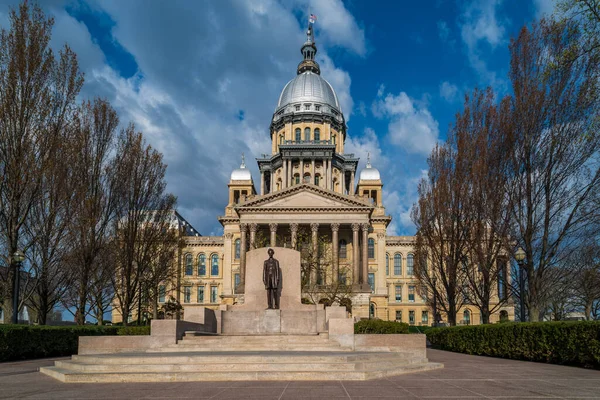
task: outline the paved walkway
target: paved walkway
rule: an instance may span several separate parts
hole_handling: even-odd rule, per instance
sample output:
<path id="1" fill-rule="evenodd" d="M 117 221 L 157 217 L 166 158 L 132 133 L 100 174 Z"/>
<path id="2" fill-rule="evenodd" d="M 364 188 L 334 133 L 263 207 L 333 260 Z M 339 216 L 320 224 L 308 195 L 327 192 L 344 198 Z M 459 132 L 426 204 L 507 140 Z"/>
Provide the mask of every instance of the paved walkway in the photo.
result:
<path id="1" fill-rule="evenodd" d="M 498 398 L 528 399 L 539 398 L 591 398 L 600 399 L 600 371 L 553 365 L 471 356 L 429 349 L 428 356 L 431 361 L 445 363 L 445 369 L 399 376 L 380 380 L 356 382 L 201 382 L 179 383 L 69 384 L 65 384 L 36 372 L 40 366 L 53 365 L 52 359 L 7 363 L 0 363 L 0 399 L 20 398 L 37 399 L 196 399 L 200 398 L 223 399 L 323 399 L 344 398 L 361 399 L 395 398 L 399 399 Z"/>

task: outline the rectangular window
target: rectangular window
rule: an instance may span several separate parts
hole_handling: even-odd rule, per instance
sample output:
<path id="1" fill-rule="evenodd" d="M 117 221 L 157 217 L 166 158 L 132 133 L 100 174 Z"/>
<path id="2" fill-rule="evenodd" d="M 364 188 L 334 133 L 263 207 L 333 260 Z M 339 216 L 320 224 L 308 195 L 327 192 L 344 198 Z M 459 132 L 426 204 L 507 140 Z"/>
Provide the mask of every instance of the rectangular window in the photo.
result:
<path id="1" fill-rule="evenodd" d="M 300 111 L 300 105 L 295 105 L 295 111 Z"/>
<path id="2" fill-rule="evenodd" d="M 198 258 L 198 275 L 201 276 L 206 276 L 206 258 L 205 254 L 200 254 Z"/>
<path id="3" fill-rule="evenodd" d="M 342 285 L 346 285 L 347 283 L 347 276 L 345 272 L 339 272 L 339 283 Z"/>
<path id="4" fill-rule="evenodd" d="M 218 276 L 219 274 L 219 260 L 218 255 L 214 254 L 211 258 L 211 276 Z"/>
<path id="5" fill-rule="evenodd" d="M 395 313 L 396 317 L 395 315 L 395 320 L 398 322 L 402 322 L 402 312 L 401 310 L 397 310 Z"/>
<path id="6" fill-rule="evenodd" d="M 415 323 L 415 312 L 414 310 L 410 310 L 409 313 L 409 323 L 410 325 L 414 325 Z"/>
<path id="7" fill-rule="evenodd" d="M 422 311 L 422 323 L 424 324 L 428 324 L 428 311 Z"/>
<path id="8" fill-rule="evenodd" d="M 402 256 L 399 254 L 395 254 L 394 257 L 394 275 L 398 276 L 402 275 Z"/>
<path id="9" fill-rule="evenodd" d="M 411 302 L 415 302 L 415 286 L 412 286 L 412 285 L 408 287 L 408 301 Z"/>
<path id="10" fill-rule="evenodd" d="M 166 288 L 164 285 L 160 285 L 158 291 L 158 302 L 160 303 L 164 303 L 165 301 L 166 292 Z"/>
<path id="11" fill-rule="evenodd" d="M 211 286 L 211 297 L 210 299 L 211 303 L 217 303 L 217 286 Z"/>
<path id="12" fill-rule="evenodd" d="M 402 286 L 400 285 L 396 285 L 395 288 L 395 301 L 398 302 L 402 302 Z"/>
<path id="13" fill-rule="evenodd" d="M 204 303 L 204 286 L 199 286 L 197 289 L 197 303 L 201 303 L 200 304 Z"/>
<path id="14" fill-rule="evenodd" d="M 316 111 L 320 111 L 321 106 L 319 105 L 315 105 L 315 109 Z"/>
<path id="15" fill-rule="evenodd" d="M 305 105 L 305 110 L 310 110 L 311 107 L 310 104 L 305 104 L 304 107 Z"/>
<path id="16" fill-rule="evenodd" d="M 368 283 L 370 287 L 372 292 L 374 292 L 375 286 L 375 274 L 373 273 L 368 273 Z"/>
<path id="17" fill-rule="evenodd" d="M 414 258 L 412 254 L 409 254 L 407 257 L 407 275 L 410 276 L 414 275 Z"/>
<path id="18" fill-rule="evenodd" d="M 184 289 L 184 303 L 190 303 L 191 299 L 191 286 L 185 286 Z"/>
<path id="19" fill-rule="evenodd" d="M 234 276 L 234 288 L 238 287 L 241 282 L 240 274 L 238 273 L 237 272 Z"/>

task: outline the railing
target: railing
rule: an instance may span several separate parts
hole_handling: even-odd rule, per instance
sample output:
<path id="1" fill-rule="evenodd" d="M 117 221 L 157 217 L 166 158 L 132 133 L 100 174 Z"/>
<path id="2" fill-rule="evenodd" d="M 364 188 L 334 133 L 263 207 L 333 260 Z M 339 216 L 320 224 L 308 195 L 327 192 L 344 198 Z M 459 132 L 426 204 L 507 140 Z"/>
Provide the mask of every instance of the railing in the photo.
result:
<path id="1" fill-rule="evenodd" d="M 305 144 L 324 145 L 328 145 L 335 144 L 330 140 L 302 140 L 298 141 L 294 140 L 284 140 L 281 144 L 285 145 L 298 144 Z"/>

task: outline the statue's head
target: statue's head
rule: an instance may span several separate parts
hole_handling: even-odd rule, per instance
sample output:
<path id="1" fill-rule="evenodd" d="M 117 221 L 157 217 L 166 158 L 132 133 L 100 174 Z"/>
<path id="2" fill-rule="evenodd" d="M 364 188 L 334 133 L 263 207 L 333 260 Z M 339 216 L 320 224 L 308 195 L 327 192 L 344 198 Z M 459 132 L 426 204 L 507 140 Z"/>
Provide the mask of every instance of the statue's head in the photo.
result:
<path id="1" fill-rule="evenodd" d="M 274 250 L 270 248 L 269 247 L 268 252 L 269 257 L 272 257 L 274 254 Z"/>

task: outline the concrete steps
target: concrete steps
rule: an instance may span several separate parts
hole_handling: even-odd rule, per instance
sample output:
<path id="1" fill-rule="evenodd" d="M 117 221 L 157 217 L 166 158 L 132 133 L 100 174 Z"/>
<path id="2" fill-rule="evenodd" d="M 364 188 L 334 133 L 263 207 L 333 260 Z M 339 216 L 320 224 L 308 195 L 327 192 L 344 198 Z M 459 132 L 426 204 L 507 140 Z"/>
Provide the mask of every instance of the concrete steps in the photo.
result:
<path id="1" fill-rule="evenodd" d="M 363 380 L 440 368 L 440 364 L 428 363 L 426 359 L 414 358 L 410 354 L 385 352 L 379 353 L 304 351 L 262 352 L 216 352 L 193 352 L 110 354 L 73 356 L 71 361 L 57 361 L 55 366 L 40 368 L 41 372 L 64 382 L 148 382 L 205 381 L 270 380 Z"/>

